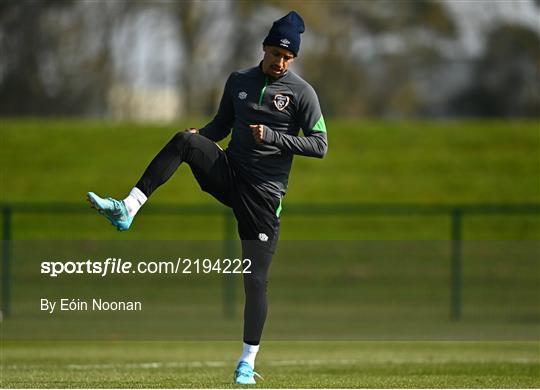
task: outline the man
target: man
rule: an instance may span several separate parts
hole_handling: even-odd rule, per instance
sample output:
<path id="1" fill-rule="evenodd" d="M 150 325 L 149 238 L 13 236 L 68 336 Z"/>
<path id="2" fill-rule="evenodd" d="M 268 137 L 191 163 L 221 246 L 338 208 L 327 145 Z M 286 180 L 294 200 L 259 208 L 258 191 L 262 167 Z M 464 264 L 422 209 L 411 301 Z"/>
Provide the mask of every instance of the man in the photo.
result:
<path id="1" fill-rule="evenodd" d="M 120 201 L 111 198 L 103 199 L 90 191 L 87 196 L 91 204 L 119 230 L 128 230 L 135 215 L 155 189 L 169 179 L 183 161 L 190 167 L 201 188 L 232 209 L 237 220 L 242 246 L 242 258 L 252 260 L 251 273 L 243 275 L 245 295 L 243 349 L 235 371 L 235 384 L 255 384 L 254 367 L 267 311 L 266 287 L 268 270 L 278 239 L 282 198 L 286 192 L 290 169 L 294 154 L 322 158 L 327 152 L 326 128 L 315 91 L 309 84 L 288 69 L 298 54 L 300 46 L 300 34 L 304 32 L 304 23 L 300 15 L 293 11 L 274 22 L 263 44 L 264 58 L 258 66 L 231 74 L 227 81 L 217 114 L 211 122 L 199 130 L 193 128 L 177 133 L 153 160 L 127 198 Z M 231 139 L 225 152 L 215 143 L 225 138 L 232 131 Z M 303 137 L 298 136 L 300 128 L 305 133 Z"/>

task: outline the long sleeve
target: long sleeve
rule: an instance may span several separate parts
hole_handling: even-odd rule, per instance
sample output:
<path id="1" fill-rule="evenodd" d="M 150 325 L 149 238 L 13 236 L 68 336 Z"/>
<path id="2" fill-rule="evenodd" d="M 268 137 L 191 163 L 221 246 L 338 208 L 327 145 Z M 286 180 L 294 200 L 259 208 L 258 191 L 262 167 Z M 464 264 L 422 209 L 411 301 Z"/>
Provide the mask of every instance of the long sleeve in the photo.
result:
<path id="1" fill-rule="evenodd" d="M 303 137 L 283 133 L 275 131 L 266 126 L 264 127 L 263 138 L 263 143 L 276 146 L 283 151 L 298 155 L 321 158 L 327 153 L 328 145 L 326 127 L 317 96 L 312 87 L 308 85 L 298 96 L 298 108 L 296 120 L 303 132 Z"/>
<path id="2" fill-rule="evenodd" d="M 298 155 L 312 157 L 323 158 L 327 152 L 328 146 L 326 132 L 310 130 L 310 131 L 304 131 L 304 134 L 309 133 L 303 137 L 285 134 L 274 131 L 264 125 L 263 139 L 264 143 L 277 146 L 280 149 Z M 324 123 L 323 116 L 320 120 Z"/>
<path id="3" fill-rule="evenodd" d="M 225 86 L 216 117 L 204 127 L 199 130 L 199 134 L 215 142 L 217 142 L 227 137 L 233 126 L 235 117 L 234 112 L 232 92 L 232 86 L 234 75 L 234 73 L 229 76 Z"/>

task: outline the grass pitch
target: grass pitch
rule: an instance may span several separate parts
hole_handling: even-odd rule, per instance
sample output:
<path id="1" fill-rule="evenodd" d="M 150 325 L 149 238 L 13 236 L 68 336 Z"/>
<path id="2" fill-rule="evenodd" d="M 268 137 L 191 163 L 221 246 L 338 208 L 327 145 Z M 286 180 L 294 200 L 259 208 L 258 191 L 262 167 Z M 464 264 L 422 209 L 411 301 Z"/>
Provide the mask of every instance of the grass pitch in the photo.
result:
<path id="1" fill-rule="evenodd" d="M 473 243 L 463 246 L 463 322 L 447 323 L 449 264 L 446 251 L 440 256 L 413 257 L 399 263 L 363 252 L 357 263 L 315 262 L 309 258 L 297 258 L 292 262 L 274 260 L 271 293 L 272 319 L 265 331 L 266 340 L 357 336 L 377 340 L 402 339 L 535 340 L 531 341 L 361 341 L 264 341 L 256 368 L 265 378 L 256 387 L 275 388 L 540 388 L 540 361 L 538 287 L 538 257 L 520 256 L 510 247 L 487 262 L 479 253 L 494 249 Z M 476 121 L 458 122 L 418 122 L 328 121 L 330 150 L 325 160 L 296 158 L 282 217 L 282 240 L 448 240 L 450 228 L 448 216 L 381 216 L 320 218 L 287 215 L 287 203 L 410 203 L 433 204 L 537 203 L 540 199 L 539 135 L 537 122 Z M 37 315 L 25 316 L 38 305 L 26 297 L 43 288 L 42 280 L 23 270 L 26 263 L 35 272 L 39 270 L 29 259 L 13 263 L 13 315 L 1 325 L 0 388 L 233 388 L 231 378 L 240 348 L 239 341 L 21 341 L 30 338 L 53 339 Z M 204 121 L 165 126 L 35 120 L 2 120 L 0 164 L 8 168 L 2 180 L 1 202 L 38 203 L 52 202 L 83 203 L 86 191 L 93 190 L 105 195 L 124 196 L 151 159 L 178 128 L 202 125 Z M 88 215 L 14 214 L 12 219 L 14 240 L 159 240 L 222 239 L 223 223 L 221 216 L 154 216 L 141 213 L 129 234 L 120 235 L 89 210 Z M 159 281 L 159 294 L 148 298 L 158 312 L 144 321 L 125 320 L 125 328 L 143 338 L 198 340 L 205 337 L 230 338 L 242 329 L 237 321 L 224 327 L 217 317 L 220 313 L 218 293 L 209 294 L 206 284 L 194 284 L 206 292 L 193 295 L 209 301 L 196 307 L 177 304 L 182 285 Z M 538 216 L 477 216 L 463 218 L 463 240 L 538 240 L 540 229 Z M 201 192 L 186 166 L 155 195 L 155 203 L 216 204 L 209 196 Z M 79 317 L 76 322 L 59 322 L 58 338 L 98 338 L 112 340 L 111 328 L 120 324 L 108 318 Z M 66 286 L 80 293 L 94 287 L 87 282 Z M 174 292 L 167 296 L 176 306 L 166 307 L 164 290 Z M 178 319 L 157 315 L 160 308 Z M 351 303 L 340 306 L 330 300 Z M 161 319 L 159 330 L 155 318 Z"/>
<path id="2" fill-rule="evenodd" d="M 256 387 L 271 388 L 523 388 L 540 387 L 540 355 L 538 342 L 418 342 L 306 341 L 300 342 L 268 341 L 263 343 L 256 369 L 266 378 L 259 381 Z M 240 346 L 238 342 L 225 341 L 189 342 L 5 342 L 2 347 L 2 387 L 11 388 L 233 388 L 232 375 Z"/>
<path id="3" fill-rule="evenodd" d="M 540 168 L 538 157 L 540 138 L 537 121 L 477 121 L 401 122 L 328 120 L 330 150 L 324 160 L 295 157 L 287 195 L 283 202 L 281 239 L 367 239 L 448 240 L 450 227 L 448 216 L 341 216 L 337 217 L 293 216 L 287 213 L 289 204 L 297 203 L 396 203 L 449 204 L 536 203 L 540 201 Z M 84 196 L 90 190 L 106 196 L 124 197 L 137 181 L 149 162 L 178 129 L 205 124 L 204 118 L 160 126 L 75 120 L 3 119 L 0 128 L 0 165 L 7 168 L 2 178 L 2 186 L 10 190 L 0 192 L 0 201 L 26 203 L 64 202 L 85 205 Z M 76 215 L 40 214 L 13 214 L 13 239 L 140 239 L 222 239 L 223 223 L 221 216 L 155 216 L 141 211 L 129 233 L 120 235 L 89 210 L 87 214 Z M 540 224 L 536 215 L 502 216 L 467 215 L 463 222 L 465 240 L 536 240 L 540 235 Z M 181 166 L 173 178 L 153 195 L 151 204 L 216 204 L 215 200 L 201 191 L 187 166 Z"/>

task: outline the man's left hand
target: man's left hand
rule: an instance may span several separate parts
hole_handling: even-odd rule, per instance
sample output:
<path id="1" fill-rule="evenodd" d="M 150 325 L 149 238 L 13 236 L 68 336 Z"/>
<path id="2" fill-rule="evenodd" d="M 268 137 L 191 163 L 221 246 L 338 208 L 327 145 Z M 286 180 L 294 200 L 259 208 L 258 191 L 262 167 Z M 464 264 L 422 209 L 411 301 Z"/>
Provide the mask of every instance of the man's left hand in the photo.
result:
<path id="1" fill-rule="evenodd" d="M 264 126 L 262 125 L 250 125 L 250 127 L 252 130 L 252 134 L 256 142 L 260 144 L 263 142 L 264 128 Z"/>

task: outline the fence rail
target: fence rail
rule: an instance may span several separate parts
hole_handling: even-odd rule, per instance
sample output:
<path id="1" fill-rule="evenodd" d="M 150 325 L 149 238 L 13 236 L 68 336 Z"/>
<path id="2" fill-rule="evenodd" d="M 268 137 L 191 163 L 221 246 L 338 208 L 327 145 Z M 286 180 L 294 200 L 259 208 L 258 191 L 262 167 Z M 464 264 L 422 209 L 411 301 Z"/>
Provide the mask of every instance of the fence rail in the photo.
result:
<path id="1" fill-rule="evenodd" d="M 540 204 L 533 203 L 525 204 L 460 204 L 448 205 L 434 204 L 430 205 L 422 204 L 368 204 L 346 203 L 334 204 L 287 204 L 286 215 L 321 216 L 365 215 L 374 216 L 401 215 L 418 216 L 448 216 L 451 222 L 449 235 L 451 256 L 450 299 L 450 318 L 458 321 L 461 317 L 462 300 L 461 291 L 462 267 L 462 226 L 464 217 L 472 215 L 540 215 Z M 2 312 L 4 317 L 10 316 L 11 288 L 10 267 L 12 255 L 11 241 L 15 238 L 12 229 L 12 218 L 14 214 L 81 214 L 88 213 L 88 209 L 85 205 L 64 203 L 0 203 L 0 208 L 2 212 L 3 239 L 2 262 Z M 235 236 L 235 228 L 234 217 L 229 209 L 215 204 L 177 205 L 153 204 L 145 208 L 145 214 L 156 215 L 223 215 L 223 228 L 224 250 L 226 256 L 232 256 L 231 242 Z M 225 279 L 223 299 L 224 307 L 224 314 L 228 317 L 234 316 L 235 301 L 234 290 L 231 279 Z"/>

